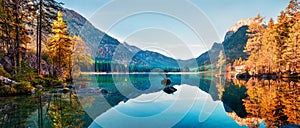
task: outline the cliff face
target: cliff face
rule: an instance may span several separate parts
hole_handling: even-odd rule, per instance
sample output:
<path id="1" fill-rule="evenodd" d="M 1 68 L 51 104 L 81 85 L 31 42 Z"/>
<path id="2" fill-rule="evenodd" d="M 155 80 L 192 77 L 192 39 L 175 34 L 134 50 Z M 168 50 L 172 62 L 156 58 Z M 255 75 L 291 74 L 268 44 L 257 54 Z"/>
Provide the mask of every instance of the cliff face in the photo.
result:
<path id="1" fill-rule="evenodd" d="M 192 67 L 193 64 L 192 64 L 195 59 L 199 67 L 200 66 L 207 65 L 216 63 L 218 59 L 218 57 L 220 50 L 224 50 L 225 54 L 225 56 L 228 62 L 232 62 L 235 60 L 240 58 L 240 57 L 244 59 L 248 57 L 248 55 L 247 54 L 243 52 L 245 46 L 248 39 L 247 33 L 248 27 L 247 25 L 239 27 L 236 31 L 235 29 L 240 25 L 244 25 L 242 24 L 250 23 L 248 22 L 244 23 L 239 23 L 234 27 L 230 29 L 231 30 L 227 32 L 227 34 L 222 43 L 214 43 L 211 49 L 206 52 L 202 54 L 198 57 L 197 58 L 183 61 L 181 62 L 183 63 L 191 68 L 195 68 L 197 67 Z"/>
<path id="2" fill-rule="evenodd" d="M 36 59 L 37 59 L 36 55 L 32 53 L 28 53 L 28 55 L 24 56 L 25 61 L 28 66 L 34 69 L 38 68 L 37 67 Z M 53 72 L 53 68 L 51 64 L 50 64 L 44 60 L 42 58 L 41 63 L 41 74 L 46 75 L 48 75 L 52 73 Z M 11 73 L 12 72 L 11 70 L 13 66 L 10 58 L 6 56 L 7 57 L 5 57 L 0 61 L 0 65 L 3 66 L 3 67 L 6 71 Z M 57 69 L 56 71 L 58 71 Z"/>
<path id="3" fill-rule="evenodd" d="M 50 75 L 53 71 L 53 66 L 44 60 L 42 58 L 41 63 L 41 74 L 48 75 Z M 29 53 L 29 54 L 26 58 L 25 60 L 27 63 L 31 68 L 37 68 L 38 64 L 37 66 L 36 60 L 37 58 L 35 54 L 31 53 Z"/>
<path id="4" fill-rule="evenodd" d="M 241 27 L 246 26 L 248 26 L 256 21 L 255 20 L 254 18 L 249 18 L 247 19 L 243 19 L 239 20 L 236 24 L 232 26 L 228 29 L 226 34 L 224 40 L 225 41 L 231 37 L 234 33 L 238 31 Z"/>

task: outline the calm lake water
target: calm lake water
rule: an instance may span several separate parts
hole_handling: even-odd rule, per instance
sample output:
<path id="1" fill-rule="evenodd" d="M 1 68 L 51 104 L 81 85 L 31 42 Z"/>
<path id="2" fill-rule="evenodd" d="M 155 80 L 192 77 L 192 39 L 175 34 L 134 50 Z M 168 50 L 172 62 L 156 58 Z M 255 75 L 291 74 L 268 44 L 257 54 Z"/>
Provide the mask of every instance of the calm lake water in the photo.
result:
<path id="1" fill-rule="evenodd" d="M 196 74 L 191 75 L 185 74 L 161 75 L 163 74 L 134 74 L 112 75 L 91 75 L 75 80 L 76 88 L 72 92 L 66 93 L 50 93 L 36 94 L 32 96 L 1 97 L 0 102 L 0 127 L 89 127 L 93 128 L 100 127 L 231 127 L 273 127 L 277 126 L 298 127 L 300 123 L 300 86 L 299 82 L 290 80 L 266 80 L 250 79 L 247 81 L 240 81 Z M 163 85 L 161 81 L 166 77 L 171 80 L 171 84 L 167 86 Z M 172 88 L 178 90 L 170 94 L 166 93 Z"/>

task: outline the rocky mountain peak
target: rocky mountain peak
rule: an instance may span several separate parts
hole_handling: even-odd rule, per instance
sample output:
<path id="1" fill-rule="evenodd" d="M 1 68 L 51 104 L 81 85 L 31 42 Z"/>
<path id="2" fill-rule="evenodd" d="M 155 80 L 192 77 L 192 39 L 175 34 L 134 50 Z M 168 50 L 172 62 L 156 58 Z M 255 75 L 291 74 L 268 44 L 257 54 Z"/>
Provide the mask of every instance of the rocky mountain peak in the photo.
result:
<path id="1" fill-rule="evenodd" d="M 243 19 L 239 20 L 236 24 L 229 28 L 228 31 L 236 32 L 240 27 L 244 26 L 248 26 L 256 21 L 255 20 L 254 18 L 249 18 L 247 19 Z"/>
<path id="2" fill-rule="evenodd" d="M 236 24 L 232 26 L 228 29 L 224 39 L 225 40 L 229 39 L 229 37 L 231 37 L 237 30 L 243 26 L 248 26 L 253 23 L 256 22 L 254 18 L 249 18 L 247 19 L 243 19 L 239 20 Z"/>

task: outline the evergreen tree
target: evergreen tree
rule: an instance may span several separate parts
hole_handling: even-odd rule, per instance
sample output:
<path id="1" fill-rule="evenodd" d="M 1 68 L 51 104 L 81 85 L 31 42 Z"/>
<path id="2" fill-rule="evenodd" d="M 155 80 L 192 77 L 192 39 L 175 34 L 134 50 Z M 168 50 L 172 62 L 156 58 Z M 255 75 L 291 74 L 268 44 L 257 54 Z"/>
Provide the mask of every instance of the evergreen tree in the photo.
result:
<path id="1" fill-rule="evenodd" d="M 52 33 L 51 29 L 52 29 L 51 25 L 53 21 L 56 17 L 57 12 L 62 9 L 61 4 L 62 3 L 59 3 L 54 0 L 31 0 L 33 4 L 32 10 L 33 12 L 33 18 L 31 19 L 36 19 L 36 22 L 32 22 L 31 25 L 33 28 L 35 25 L 36 31 L 35 30 L 36 38 L 36 52 L 37 60 L 36 60 L 38 65 L 37 68 L 39 74 L 41 69 L 40 65 L 42 50 L 42 41 L 46 39 L 46 36 L 44 35 L 48 35 Z"/>
<path id="2" fill-rule="evenodd" d="M 52 25 L 52 31 L 55 35 L 52 37 L 51 38 L 48 44 L 50 54 L 49 58 L 50 57 L 52 61 L 52 63 L 55 67 L 56 68 L 61 71 L 61 73 L 67 69 L 68 67 L 69 58 L 68 58 L 72 53 L 72 44 L 71 40 L 67 31 L 67 26 L 63 19 L 63 14 L 59 11 L 57 14 L 57 18 Z M 62 77 L 62 73 L 60 76 Z"/>
<path id="3" fill-rule="evenodd" d="M 0 30 L 2 43 L 2 47 L 3 54 L 4 56 L 8 56 L 11 60 L 12 65 L 13 67 L 14 73 L 17 73 L 18 69 L 20 69 L 21 65 L 21 61 L 25 56 L 26 48 L 28 43 L 30 43 L 30 36 L 29 38 L 30 33 L 26 27 L 30 21 L 30 13 L 31 15 L 30 9 L 31 5 L 29 4 L 30 0 L 8 0 L 10 1 L 1 0 L 0 9 L 1 21 L 0 19 L 1 28 Z"/>
<path id="4" fill-rule="evenodd" d="M 275 38 L 277 35 L 276 31 L 274 29 L 274 22 L 272 18 L 269 21 L 268 25 L 264 33 L 263 34 L 262 41 L 263 43 L 261 49 L 262 54 L 261 55 L 261 59 L 259 61 L 265 65 L 267 72 L 264 73 L 270 73 L 275 72 L 272 70 L 276 69 L 276 64 L 275 66 L 276 60 L 276 56 L 275 58 L 274 54 L 276 51 L 276 47 L 274 45 L 276 41 L 276 38 Z"/>
<path id="5" fill-rule="evenodd" d="M 249 24 L 249 29 L 247 30 L 249 39 L 248 40 L 246 45 L 245 48 L 244 52 L 248 52 L 246 53 L 250 54 L 249 59 L 250 65 L 251 65 L 255 66 L 255 70 L 258 71 L 258 69 L 261 65 L 261 63 L 257 63 L 260 58 L 262 54 L 260 50 L 263 43 L 262 42 L 262 37 L 265 30 L 264 26 L 263 25 L 263 17 L 262 17 L 258 14 L 254 19 L 255 23 L 254 21 L 250 26 Z"/>
<path id="6" fill-rule="evenodd" d="M 226 61 L 224 57 L 223 51 L 221 50 L 220 50 L 218 58 L 219 58 L 216 66 L 217 66 L 217 69 L 218 67 L 221 75 L 222 72 L 222 67 L 225 65 Z"/>
<path id="7" fill-rule="evenodd" d="M 286 59 L 288 67 L 289 67 L 292 72 L 296 72 L 297 65 L 299 65 L 300 61 L 300 21 L 299 19 L 295 19 L 296 21 L 295 23 L 290 29 L 289 37 L 285 45 L 286 47 L 286 49 L 284 51 L 283 58 Z M 298 15 L 300 14 L 299 12 Z"/>
<path id="8" fill-rule="evenodd" d="M 244 52 L 250 53 L 249 59 L 247 61 L 248 66 L 253 70 L 259 73 L 272 73 L 276 72 L 278 73 L 295 72 L 299 72 L 300 69 L 297 69 L 300 60 L 299 38 L 299 23 L 300 19 L 299 8 L 299 3 L 295 0 L 290 0 L 290 2 L 286 9 L 279 14 L 277 23 L 274 23 L 273 19 L 270 20 L 266 28 L 262 25 L 263 21 L 262 17 L 259 15 L 255 18 L 255 22 L 250 25 L 248 30 L 249 34 L 248 33 L 249 38 L 246 45 Z"/>
<path id="9" fill-rule="evenodd" d="M 296 22 L 295 17 L 298 11 L 298 4 L 297 0 L 290 0 L 290 2 L 288 6 L 285 10 L 284 12 L 283 10 L 278 18 L 277 28 L 276 28 L 278 32 L 277 45 L 276 45 L 278 50 L 277 55 L 278 60 L 279 58 L 279 62 L 280 70 L 283 71 L 290 70 L 290 67 L 293 62 L 290 60 L 295 58 L 294 54 L 294 48 L 295 44 L 291 43 L 290 38 L 291 29 L 294 25 Z"/>

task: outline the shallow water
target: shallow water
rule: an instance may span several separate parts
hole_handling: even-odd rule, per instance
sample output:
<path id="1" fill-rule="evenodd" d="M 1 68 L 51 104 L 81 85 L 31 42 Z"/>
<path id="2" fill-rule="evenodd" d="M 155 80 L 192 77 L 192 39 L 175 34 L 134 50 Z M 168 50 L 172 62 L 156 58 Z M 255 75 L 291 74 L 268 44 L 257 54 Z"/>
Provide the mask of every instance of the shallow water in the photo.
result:
<path id="1" fill-rule="evenodd" d="M 256 126 L 263 127 L 282 126 L 297 127 L 296 124 L 300 124 L 300 100 L 298 96 L 300 95 L 300 85 L 297 81 L 279 80 L 265 80 L 251 79 L 247 81 L 228 80 L 221 78 L 196 74 L 168 74 L 167 76 L 160 74 L 102 74 L 94 75 L 88 75 L 89 81 L 75 80 L 76 88 L 70 93 L 63 94 L 59 93 L 46 93 L 41 96 L 41 103 L 39 96 L 1 97 L 0 102 L 1 109 L 0 122 L 0 127 L 65 127 L 69 126 L 74 127 L 175 127 L 250 127 Z M 162 85 L 161 81 L 166 77 L 171 80 L 171 85 L 178 90 L 172 94 L 168 94 L 163 91 L 166 86 Z M 42 113 L 43 117 L 38 115 Z"/>

